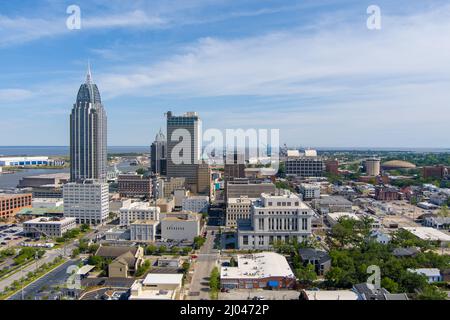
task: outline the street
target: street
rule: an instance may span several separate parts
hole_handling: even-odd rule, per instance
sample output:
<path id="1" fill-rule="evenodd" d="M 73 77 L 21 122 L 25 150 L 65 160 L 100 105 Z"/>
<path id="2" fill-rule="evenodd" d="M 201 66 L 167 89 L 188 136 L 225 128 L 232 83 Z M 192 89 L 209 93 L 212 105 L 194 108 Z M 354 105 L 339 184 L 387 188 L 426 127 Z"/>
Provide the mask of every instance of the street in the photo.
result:
<path id="1" fill-rule="evenodd" d="M 200 250 L 194 266 L 194 272 L 190 286 L 190 293 L 196 295 L 191 295 L 187 297 L 190 300 L 199 300 L 210 299 L 209 292 L 209 278 L 212 270 L 216 264 L 219 257 L 219 251 L 214 248 L 214 241 L 218 228 L 212 227 L 207 227 L 207 232 L 206 239 L 205 243 Z M 211 233 L 214 231 L 214 235 Z"/>
<path id="2" fill-rule="evenodd" d="M 19 280 L 28 274 L 26 273 L 33 272 L 45 263 L 51 263 L 56 257 L 61 256 L 70 257 L 72 253 L 73 249 L 77 248 L 77 242 L 75 241 L 64 245 L 60 248 L 47 250 L 43 257 L 39 260 L 35 261 L 19 271 L 4 279 L 0 280 L 0 291 L 3 291 L 5 287 L 9 286 L 15 281 Z M 96 236 L 95 232 L 90 232 L 83 237 L 89 239 Z"/>
<path id="3" fill-rule="evenodd" d="M 76 266 L 80 263 L 80 259 L 76 260 L 71 260 L 64 263 L 34 282 L 29 285 L 23 289 L 23 294 L 24 299 L 34 299 L 39 296 L 47 296 L 52 299 L 51 292 L 56 286 L 63 287 L 70 275 L 67 271 L 67 268 L 72 265 Z M 9 298 L 7 300 L 22 300 L 22 292 L 18 290 L 18 292 Z M 56 296 L 57 292 L 52 295 Z"/>

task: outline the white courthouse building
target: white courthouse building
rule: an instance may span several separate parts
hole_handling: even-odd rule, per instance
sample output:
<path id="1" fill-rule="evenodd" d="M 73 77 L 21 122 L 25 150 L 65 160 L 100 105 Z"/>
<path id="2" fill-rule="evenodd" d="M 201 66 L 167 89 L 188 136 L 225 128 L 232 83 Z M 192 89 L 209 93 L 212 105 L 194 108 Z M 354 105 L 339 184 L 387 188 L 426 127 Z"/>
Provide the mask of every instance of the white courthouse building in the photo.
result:
<path id="1" fill-rule="evenodd" d="M 243 223 L 238 225 L 238 245 L 239 249 L 251 249 L 264 250 L 271 249 L 274 242 L 279 241 L 297 240 L 298 242 L 302 242 L 311 236 L 311 222 L 313 215 L 313 210 L 308 206 L 296 195 L 289 192 L 284 193 L 286 194 L 280 195 L 263 193 L 258 201 L 253 202 L 250 221 L 248 224 Z"/>
<path id="2" fill-rule="evenodd" d="M 130 240 L 138 242 L 154 242 L 157 230 L 157 226 L 159 225 L 160 221 L 150 220 L 138 220 L 130 223 Z"/>
<path id="3" fill-rule="evenodd" d="M 125 226 L 129 226 L 133 222 L 137 220 L 151 220 L 156 221 L 160 220 L 160 208 L 150 204 L 149 202 L 133 202 L 129 201 L 124 202 L 122 207 L 119 211 L 120 225 Z"/>
<path id="4" fill-rule="evenodd" d="M 108 218 L 109 212 L 109 187 L 107 183 L 99 182 L 95 180 L 87 180 L 81 183 L 68 183 L 63 186 L 64 210 L 64 217 L 71 217 L 76 218 L 77 223 L 82 224 L 89 224 L 96 225 L 101 224 Z"/>

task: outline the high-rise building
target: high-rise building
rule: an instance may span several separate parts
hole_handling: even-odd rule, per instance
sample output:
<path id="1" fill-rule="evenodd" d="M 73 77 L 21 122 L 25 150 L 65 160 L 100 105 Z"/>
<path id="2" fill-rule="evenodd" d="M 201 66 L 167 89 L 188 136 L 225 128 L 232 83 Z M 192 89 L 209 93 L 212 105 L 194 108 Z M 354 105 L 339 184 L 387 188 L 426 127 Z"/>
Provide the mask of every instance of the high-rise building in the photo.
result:
<path id="1" fill-rule="evenodd" d="M 442 179 L 446 177 L 450 176 L 449 171 L 450 173 L 450 167 L 446 167 L 441 165 L 437 166 L 426 166 L 422 168 L 422 174 L 424 179 L 433 178 L 438 179 Z"/>
<path id="2" fill-rule="evenodd" d="M 375 177 L 380 175 L 381 171 L 381 160 L 379 159 L 374 158 L 370 159 L 366 159 L 364 163 L 365 169 L 367 176 Z"/>
<path id="3" fill-rule="evenodd" d="M 152 191 L 152 178 L 135 173 L 129 174 L 122 174 L 118 175 L 118 191 L 121 197 L 145 197 L 150 198 Z"/>
<path id="4" fill-rule="evenodd" d="M 321 157 L 317 156 L 317 152 L 314 150 L 306 150 L 305 153 L 301 154 L 297 151 L 293 152 L 288 151 L 288 156 L 285 164 L 287 176 L 294 176 L 303 178 L 310 177 L 321 177 L 324 175 L 326 168 L 325 162 Z"/>
<path id="5" fill-rule="evenodd" d="M 262 193 L 272 193 L 276 191 L 276 186 L 271 181 L 258 179 L 238 178 L 233 179 L 233 180 L 226 182 L 226 186 L 225 201 L 230 198 L 238 198 L 242 196 L 246 196 L 250 198 L 259 198 Z"/>
<path id="6" fill-rule="evenodd" d="M 325 161 L 326 171 L 328 173 L 334 175 L 339 175 L 339 164 L 338 160 L 334 160 L 330 159 Z"/>
<path id="7" fill-rule="evenodd" d="M 227 155 L 224 166 L 224 179 L 227 181 L 233 178 L 245 178 L 245 163 L 244 154 L 243 154 L 235 152 Z"/>
<path id="8" fill-rule="evenodd" d="M 102 104 L 100 94 L 97 85 L 93 83 L 90 67 L 88 69 L 85 83 L 81 85 L 74 105 L 70 117 L 70 143 L 71 181 L 82 181 L 88 179 L 96 179 L 102 181 L 106 181 L 107 173 L 107 118 L 105 110 Z"/>
<path id="9" fill-rule="evenodd" d="M 165 136 L 161 130 L 160 130 L 151 146 L 151 172 L 154 174 L 164 175 L 163 176 L 167 175 L 167 141 Z"/>
<path id="10" fill-rule="evenodd" d="M 174 116 L 170 110 L 167 114 L 167 177 L 185 177 L 187 186 L 194 192 L 197 192 L 197 173 L 199 161 L 201 154 L 201 121 L 196 112 L 188 112 L 181 116 Z"/>
<path id="11" fill-rule="evenodd" d="M 71 217 L 76 218 L 78 224 L 94 224 L 92 225 L 102 224 L 107 218 L 109 214 L 109 185 L 105 182 L 100 182 L 96 180 L 85 180 L 80 183 L 71 183 L 65 184 L 63 188 L 64 210 L 64 217 Z"/>
<path id="12" fill-rule="evenodd" d="M 198 165 L 198 175 L 197 188 L 197 192 L 198 194 L 210 196 L 212 187 L 211 188 L 212 183 L 211 176 L 211 169 L 208 163 L 202 163 Z"/>

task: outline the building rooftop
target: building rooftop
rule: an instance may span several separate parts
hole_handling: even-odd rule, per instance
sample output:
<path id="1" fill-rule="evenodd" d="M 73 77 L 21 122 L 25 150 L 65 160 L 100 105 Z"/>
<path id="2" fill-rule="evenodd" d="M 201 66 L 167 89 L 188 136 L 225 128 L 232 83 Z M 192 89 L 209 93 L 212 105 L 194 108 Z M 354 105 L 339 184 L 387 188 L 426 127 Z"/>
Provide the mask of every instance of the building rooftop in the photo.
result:
<path id="1" fill-rule="evenodd" d="M 159 208 L 154 206 L 154 204 L 150 204 L 149 202 L 145 202 L 138 201 L 134 202 L 125 202 L 120 210 L 150 210 L 148 211 L 160 210 Z"/>
<path id="2" fill-rule="evenodd" d="M 358 300 L 358 294 L 351 290 L 343 290 L 327 291 L 323 290 L 315 291 L 310 291 L 306 290 L 304 291 L 309 301 L 310 300 Z"/>
<path id="3" fill-rule="evenodd" d="M 335 212 L 331 213 L 328 213 L 327 216 L 331 218 L 336 221 L 337 221 L 340 219 L 345 217 L 351 219 L 356 220 L 360 220 L 360 219 L 356 214 L 347 212 Z"/>
<path id="4" fill-rule="evenodd" d="M 352 205 L 352 203 L 348 200 L 341 196 L 326 196 L 316 200 L 316 202 L 318 202 L 322 205 Z"/>
<path id="5" fill-rule="evenodd" d="M 145 278 L 143 282 L 143 285 L 148 286 L 154 285 L 169 284 L 177 284 L 181 285 L 183 276 L 183 274 L 165 274 L 149 273 Z"/>
<path id="6" fill-rule="evenodd" d="M 227 200 L 228 204 L 238 204 L 240 203 L 245 204 L 249 204 L 253 201 L 255 201 L 259 199 L 257 198 L 249 198 L 246 196 L 242 196 L 238 198 L 228 198 Z"/>
<path id="7" fill-rule="evenodd" d="M 272 252 L 265 252 L 261 253 L 255 254 L 238 255 L 238 267 L 221 267 L 221 278 L 226 279 L 244 279 L 253 278 L 255 279 L 271 277 L 278 277 L 295 278 L 295 277 L 285 257 L 279 254 Z"/>
<path id="8" fill-rule="evenodd" d="M 45 174 L 28 176 L 27 176 L 23 178 L 30 179 L 61 179 L 66 180 L 70 179 L 70 173 L 53 173 L 49 174 Z"/>
<path id="9" fill-rule="evenodd" d="M 422 268 L 414 269 L 408 268 L 407 270 L 410 272 L 424 275 L 428 277 L 440 277 L 441 274 L 439 269 L 435 268 Z"/>
<path id="10" fill-rule="evenodd" d="M 310 260 L 314 259 L 319 261 L 319 263 L 323 263 L 329 260 L 331 260 L 331 258 L 327 252 L 326 251 L 318 250 L 311 248 L 300 248 L 299 250 L 299 254 L 303 261 L 304 260 Z"/>
<path id="11" fill-rule="evenodd" d="M 403 229 L 408 231 L 410 232 L 419 238 L 423 240 L 437 241 L 441 241 L 450 242 L 450 235 L 441 231 L 428 227 L 403 227 Z"/>
<path id="12" fill-rule="evenodd" d="M 133 222 L 132 221 L 131 225 L 140 225 L 144 224 L 149 225 L 155 225 L 159 224 L 159 221 L 155 220 L 137 220 Z"/>
<path id="13" fill-rule="evenodd" d="M 24 222 L 24 224 L 31 224 L 29 223 L 38 224 L 46 224 L 50 223 L 55 224 L 61 224 L 69 222 L 75 222 L 76 220 L 77 219 L 68 217 L 62 218 L 58 218 L 44 217 L 40 217 L 38 218 L 37 218 Z"/>

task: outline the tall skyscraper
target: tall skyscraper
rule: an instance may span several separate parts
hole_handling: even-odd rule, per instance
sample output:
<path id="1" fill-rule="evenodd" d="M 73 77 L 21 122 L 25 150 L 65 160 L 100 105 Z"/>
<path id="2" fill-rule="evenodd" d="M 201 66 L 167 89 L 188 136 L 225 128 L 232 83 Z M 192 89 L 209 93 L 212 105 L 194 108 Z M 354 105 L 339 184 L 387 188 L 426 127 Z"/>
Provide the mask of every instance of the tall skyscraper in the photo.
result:
<path id="1" fill-rule="evenodd" d="M 85 83 L 80 86 L 77 97 L 76 102 L 73 107 L 70 118 L 70 150 L 71 172 L 71 181 L 83 181 L 87 179 L 95 179 L 101 181 L 105 181 L 107 176 L 107 118 L 106 113 L 102 104 L 100 94 L 97 85 L 93 83 L 90 67 L 89 65 Z"/>
<path id="2" fill-rule="evenodd" d="M 224 169 L 224 175 L 225 181 L 232 180 L 230 179 L 237 178 L 245 178 L 245 163 L 244 154 L 240 153 L 239 154 L 236 150 L 232 153 L 228 154 L 225 160 Z"/>
<path id="3" fill-rule="evenodd" d="M 188 112 L 181 116 L 174 116 L 170 110 L 167 114 L 167 175 L 169 178 L 174 177 L 185 177 L 187 186 L 194 192 L 197 192 L 197 173 L 199 161 L 201 153 L 201 121 L 196 112 Z"/>
<path id="4" fill-rule="evenodd" d="M 151 172 L 154 174 L 167 175 L 167 141 L 165 136 L 161 130 L 160 130 L 151 146 Z"/>

